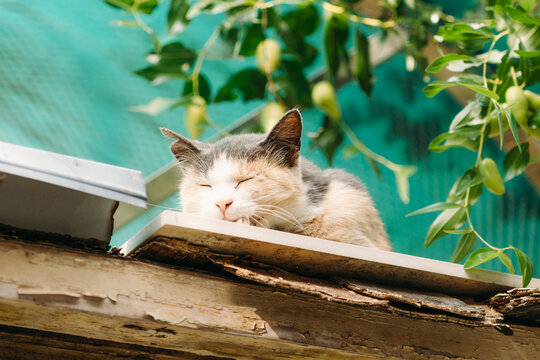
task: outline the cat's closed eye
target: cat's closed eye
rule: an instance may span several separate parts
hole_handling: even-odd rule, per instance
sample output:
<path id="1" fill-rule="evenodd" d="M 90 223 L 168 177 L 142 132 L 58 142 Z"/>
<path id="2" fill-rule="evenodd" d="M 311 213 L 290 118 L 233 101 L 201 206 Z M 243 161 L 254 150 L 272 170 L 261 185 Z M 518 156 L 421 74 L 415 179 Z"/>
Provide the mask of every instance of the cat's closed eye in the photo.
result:
<path id="1" fill-rule="evenodd" d="M 213 187 L 209 184 L 199 184 L 200 187 L 206 187 L 211 189 Z"/>
<path id="2" fill-rule="evenodd" d="M 239 185 L 243 183 L 253 179 L 255 177 L 246 177 L 248 178 L 244 178 L 238 181 L 236 186 L 234 187 L 237 188 L 238 188 Z"/>

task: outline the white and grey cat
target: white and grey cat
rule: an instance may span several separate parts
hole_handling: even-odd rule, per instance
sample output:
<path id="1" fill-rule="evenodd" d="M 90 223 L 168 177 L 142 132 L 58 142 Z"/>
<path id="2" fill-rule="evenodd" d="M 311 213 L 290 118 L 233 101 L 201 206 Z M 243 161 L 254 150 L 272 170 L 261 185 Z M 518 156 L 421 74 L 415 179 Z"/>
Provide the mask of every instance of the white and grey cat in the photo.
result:
<path id="1" fill-rule="evenodd" d="M 176 139 L 170 149 L 179 162 L 183 177 L 180 187 L 181 204 L 183 211 L 205 217 L 243 223 L 331 240 L 387 250 L 391 249 L 383 224 L 366 189 L 358 179 L 342 170 L 334 169 L 321 170 L 312 163 L 300 156 L 302 122 L 299 110 L 291 110 L 284 115 L 267 135 L 247 134 L 227 137 L 213 144 L 188 139 L 168 129 L 161 129 L 163 135 Z"/>

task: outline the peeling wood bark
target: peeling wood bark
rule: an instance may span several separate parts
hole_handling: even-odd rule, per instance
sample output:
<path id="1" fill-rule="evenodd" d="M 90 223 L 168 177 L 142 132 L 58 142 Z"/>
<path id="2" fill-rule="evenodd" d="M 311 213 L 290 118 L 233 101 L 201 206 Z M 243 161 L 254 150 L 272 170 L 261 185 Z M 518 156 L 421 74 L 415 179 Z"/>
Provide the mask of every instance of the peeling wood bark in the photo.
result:
<path id="1" fill-rule="evenodd" d="M 490 305 L 495 309 L 503 314 L 505 318 L 532 324 L 540 325 L 540 289 L 521 288 L 513 289 L 505 293 L 499 294 L 490 299 Z"/>
<path id="2" fill-rule="evenodd" d="M 110 359 L 115 344 L 119 344 L 118 354 L 127 354 L 133 344 L 147 358 L 167 359 L 170 354 L 179 354 L 179 358 L 196 359 L 208 357 L 240 359 L 438 359 L 456 358 L 473 359 L 513 358 L 517 352 L 525 359 L 535 359 L 540 349 L 540 328 L 511 324 L 513 335 L 508 337 L 491 326 L 452 322 L 453 315 L 444 315 L 448 320 L 411 316 L 376 305 L 352 304 L 326 300 L 316 295 L 293 290 L 279 284 L 291 284 L 301 280 L 256 267 L 230 268 L 235 272 L 247 269 L 254 272 L 250 276 L 277 276 L 276 287 L 252 283 L 215 271 L 214 265 L 205 268 L 214 271 L 170 267 L 132 259 L 124 259 L 76 250 L 0 239 L 0 346 L 0 358 L 14 358 L 12 348 L 27 349 L 24 353 L 17 354 L 18 358 L 35 359 L 39 353 L 57 354 L 59 359 L 75 353 L 74 343 L 81 339 L 81 348 L 96 353 L 96 358 Z M 20 330 L 31 332 L 34 342 Z M 326 291 L 327 282 L 322 282 L 319 289 Z"/>
<path id="3" fill-rule="evenodd" d="M 471 306 L 459 299 L 442 294 L 432 293 L 424 291 L 417 291 L 409 289 L 399 289 L 392 287 L 365 283 L 354 279 L 337 279 L 338 282 L 350 289 L 362 294 L 374 297 L 379 299 L 383 299 L 398 303 L 409 305 L 420 309 L 422 308 L 445 312 L 471 318 L 480 319 L 485 318 L 485 310 L 479 306 Z"/>

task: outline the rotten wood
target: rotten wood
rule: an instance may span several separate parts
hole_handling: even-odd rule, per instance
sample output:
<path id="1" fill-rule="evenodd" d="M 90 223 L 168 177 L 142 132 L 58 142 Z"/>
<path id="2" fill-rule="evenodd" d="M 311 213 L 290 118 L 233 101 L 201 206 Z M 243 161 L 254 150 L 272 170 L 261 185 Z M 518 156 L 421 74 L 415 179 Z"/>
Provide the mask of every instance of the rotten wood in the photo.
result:
<path id="1" fill-rule="evenodd" d="M 498 294 L 490 299 L 490 305 L 496 310 L 503 314 L 506 319 L 511 320 L 540 325 L 540 289 L 534 288 L 517 288 L 504 293 Z"/>
<path id="2" fill-rule="evenodd" d="M 534 359 L 540 350 L 540 328 L 518 324 L 499 323 L 495 328 L 475 319 L 439 313 L 437 318 L 432 318 L 412 307 L 405 312 L 393 311 L 387 300 L 374 299 L 377 305 L 334 300 L 302 291 L 296 284 L 309 288 L 304 277 L 294 277 L 273 268 L 228 256 L 216 259 L 206 252 L 212 262 L 197 269 L 160 265 L 143 260 L 122 258 L 55 246 L 0 239 L 0 346 L 0 358 L 47 359 L 71 357 L 80 349 L 86 349 L 96 355 L 81 359 L 110 359 L 118 343 L 118 355 L 133 356 L 132 348 L 140 352 L 140 358 L 168 359 L 173 357 L 191 359 L 207 358 L 252 359 L 437 359 L 457 358 L 470 359 L 513 358 L 517 351 L 523 359 Z M 319 292 L 334 294 L 336 284 L 314 281 Z M 351 297 L 360 299 L 366 295 L 346 293 Z M 227 273 L 215 270 L 220 265 Z M 80 339 L 81 347 L 73 347 Z"/>
<path id="3" fill-rule="evenodd" d="M 485 319 L 486 315 L 486 310 L 479 306 L 472 306 L 459 299 L 442 294 L 423 291 L 418 291 L 411 289 L 400 289 L 392 287 L 365 283 L 361 281 L 353 279 L 335 279 L 340 283 L 346 287 L 357 292 L 368 296 L 393 302 L 412 306 L 419 309 L 427 309 L 444 312 L 477 319 Z M 502 320 L 501 316 L 498 320 Z"/>
<path id="4" fill-rule="evenodd" d="M 212 265 L 217 269 L 225 271 L 243 279 L 278 288 L 316 296 L 325 300 L 341 303 L 366 306 L 376 306 L 387 311 L 394 312 L 417 318 L 424 317 L 431 320 L 451 321 L 447 315 L 458 315 L 452 321 L 470 325 L 498 324 L 502 318 L 500 314 L 488 310 L 485 306 L 477 304 L 470 305 L 457 298 L 446 295 L 408 289 L 398 289 L 388 286 L 367 284 L 358 280 L 337 278 L 334 282 L 317 278 L 298 275 L 285 270 L 249 259 L 243 259 L 237 256 L 216 253 L 205 247 L 190 244 L 185 241 L 168 237 L 158 236 L 145 244 L 135 251 L 133 257 L 176 265 L 182 264 L 202 268 Z M 403 309 L 402 305 L 415 306 L 418 310 Z M 469 320 L 462 319 L 461 317 L 469 318 Z M 430 311 L 420 311 L 426 309 Z"/>

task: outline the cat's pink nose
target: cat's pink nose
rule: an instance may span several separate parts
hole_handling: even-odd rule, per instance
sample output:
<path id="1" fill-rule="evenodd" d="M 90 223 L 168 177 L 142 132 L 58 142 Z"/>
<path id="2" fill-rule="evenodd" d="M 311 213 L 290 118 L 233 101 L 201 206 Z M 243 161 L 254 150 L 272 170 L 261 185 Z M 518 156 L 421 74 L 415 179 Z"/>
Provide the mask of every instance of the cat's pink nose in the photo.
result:
<path id="1" fill-rule="evenodd" d="M 225 213 L 226 211 L 232 203 L 234 201 L 230 200 L 223 200 L 219 201 L 216 201 L 216 205 L 220 210 L 223 215 L 224 219 L 225 217 Z"/>

